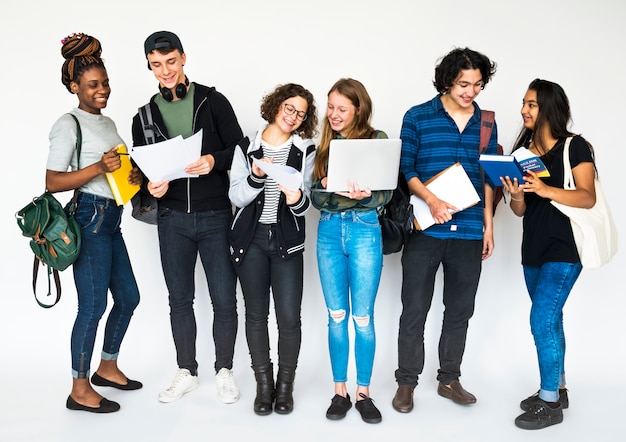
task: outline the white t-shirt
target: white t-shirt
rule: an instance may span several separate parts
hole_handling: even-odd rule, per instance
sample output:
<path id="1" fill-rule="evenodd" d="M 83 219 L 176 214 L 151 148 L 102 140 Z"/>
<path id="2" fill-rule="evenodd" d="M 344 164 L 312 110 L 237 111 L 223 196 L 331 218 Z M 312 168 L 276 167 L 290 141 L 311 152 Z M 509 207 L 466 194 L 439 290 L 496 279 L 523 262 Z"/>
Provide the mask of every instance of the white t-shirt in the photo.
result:
<path id="1" fill-rule="evenodd" d="M 100 114 L 91 114 L 75 107 L 71 112 L 79 120 L 82 136 L 82 140 L 80 160 L 80 168 L 84 168 L 99 161 L 104 153 L 117 145 L 124 142 L 118 133 L 114 122 L 110 118 Z M 77 128 L 75 121 L 70 115 L 64 114 L 54 124 L 49 135 L 50 149 L 46 166 L 48 170 L 63 172 L 78 170 L 76 146 Z M 81 187 L 81 191 L 112 199 L 114 198 L 105 175 L 101 174 Z"/>

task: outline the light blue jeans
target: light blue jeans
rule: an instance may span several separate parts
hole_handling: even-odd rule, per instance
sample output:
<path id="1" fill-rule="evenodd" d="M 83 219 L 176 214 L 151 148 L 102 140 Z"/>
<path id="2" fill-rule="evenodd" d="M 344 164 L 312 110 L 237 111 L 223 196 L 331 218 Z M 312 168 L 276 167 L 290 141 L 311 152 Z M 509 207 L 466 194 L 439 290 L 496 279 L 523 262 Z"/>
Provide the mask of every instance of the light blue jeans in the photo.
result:
<path id="1" fill-rule="evenodd" d="M 350 344 L 348 330 L 349 318 L 352 314 L 355 333 L 355 359 L 358 386 L 369 386 L 373 368 L 376 340 L 374 322 L 374 306 L 382 270 L 383 260 L 381 232 L 376 210 L 358 211 L 350 210 L 335 214 L 322 212 L 318 226 L 317 249 L 318 268 L 326 305 L 328 310 L 328 342 L 334 383 L 346 382 Z"/>
<path id="2" fill-rule="evenodd" d="M 563 308 L 574 284 L 581 273 L 582 267 L 581 263 L 549 262 L 539 266 L 523 266 L 526 284 L 532 303 L 530 318 L 531 331 L 533 335 L 537 351 L 541 380 L 539 397 L 545 401 L 552 402 L 557 402 L 559 398 L 558 390 L 560 385 L 565 385 L 564 359 L 566 346 L 563 324 Z"/>

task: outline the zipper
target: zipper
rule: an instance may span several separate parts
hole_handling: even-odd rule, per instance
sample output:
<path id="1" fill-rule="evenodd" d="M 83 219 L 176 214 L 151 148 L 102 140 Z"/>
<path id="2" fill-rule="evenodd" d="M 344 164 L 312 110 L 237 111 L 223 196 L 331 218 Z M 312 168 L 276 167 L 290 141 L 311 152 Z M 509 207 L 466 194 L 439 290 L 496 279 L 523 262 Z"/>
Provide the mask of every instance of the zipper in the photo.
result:
<path id="1" fill-rule="evenodd" d="M 192 125 L 192 133 L 195 134 L 196 132 L 196 127 L 197 119 L 199 112 L 201 108 L 208 99 L 208 97 L 204 97 L 195 110 Z M 191 179 L 187 177 L 187 213 L 191 213 L 192 209 L 191 204 Z"/>

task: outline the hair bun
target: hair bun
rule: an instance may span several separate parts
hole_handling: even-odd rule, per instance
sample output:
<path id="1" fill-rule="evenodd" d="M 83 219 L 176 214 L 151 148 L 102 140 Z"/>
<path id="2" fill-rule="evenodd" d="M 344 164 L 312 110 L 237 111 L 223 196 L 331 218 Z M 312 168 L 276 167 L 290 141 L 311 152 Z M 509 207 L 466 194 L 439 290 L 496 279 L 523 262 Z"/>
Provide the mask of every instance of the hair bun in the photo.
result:
<path id="1" fill-rule="evenodd" d="M 74 33 L 61 40 L 62 46 L 61 50 L 62 56 L 66 59 L 83 56 L 100 58 L 102 50 L 99 40 L 89 35 L 81 33 Z"/>

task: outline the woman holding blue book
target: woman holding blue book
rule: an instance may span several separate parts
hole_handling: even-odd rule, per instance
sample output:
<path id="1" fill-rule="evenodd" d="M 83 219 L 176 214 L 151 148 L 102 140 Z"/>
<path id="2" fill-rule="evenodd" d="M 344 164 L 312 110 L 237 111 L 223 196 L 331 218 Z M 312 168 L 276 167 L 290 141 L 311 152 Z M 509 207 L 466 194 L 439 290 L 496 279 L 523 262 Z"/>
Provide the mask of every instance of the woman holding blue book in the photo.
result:
<path id="1" fill-rule="evenodd" d="M 511 196 L 511 208 L 517 216 L 523 217 L 522 262 L 525 281 L 531 300 L 530 324 L 537 352 L 541 380 L 539 392 L 521 401 L 520 406 L 524 412 L 515 419 L 516 426 L 525 429 L 540 429 L 563 422 L 563 409 L 569 406 L 564 370 L 565 340 L 563 325 L 563 307 L 582 269 L 569 218 L 552 205 L 552 201 L 574 207 L 589 208 L 595 204 L 595 189 L 594 184 L 595 170 L 593 149 L 587 141 L 567 130 L 571 117 L 569 101 L 562 87 L 555 83 L 540 79 L 531 82 L 524 97 L 521 112 L 524 126 L 514 144 L 514 152 L 523 147 L 538 156 L 548 169 L 550 177 L 542 177 L 530 170 L 522 181 L 503 177 L 501 181 Z M 570 162 L 576 186 L 575 190 L 564 190 L 563 154 L 570 156 Z"/>

